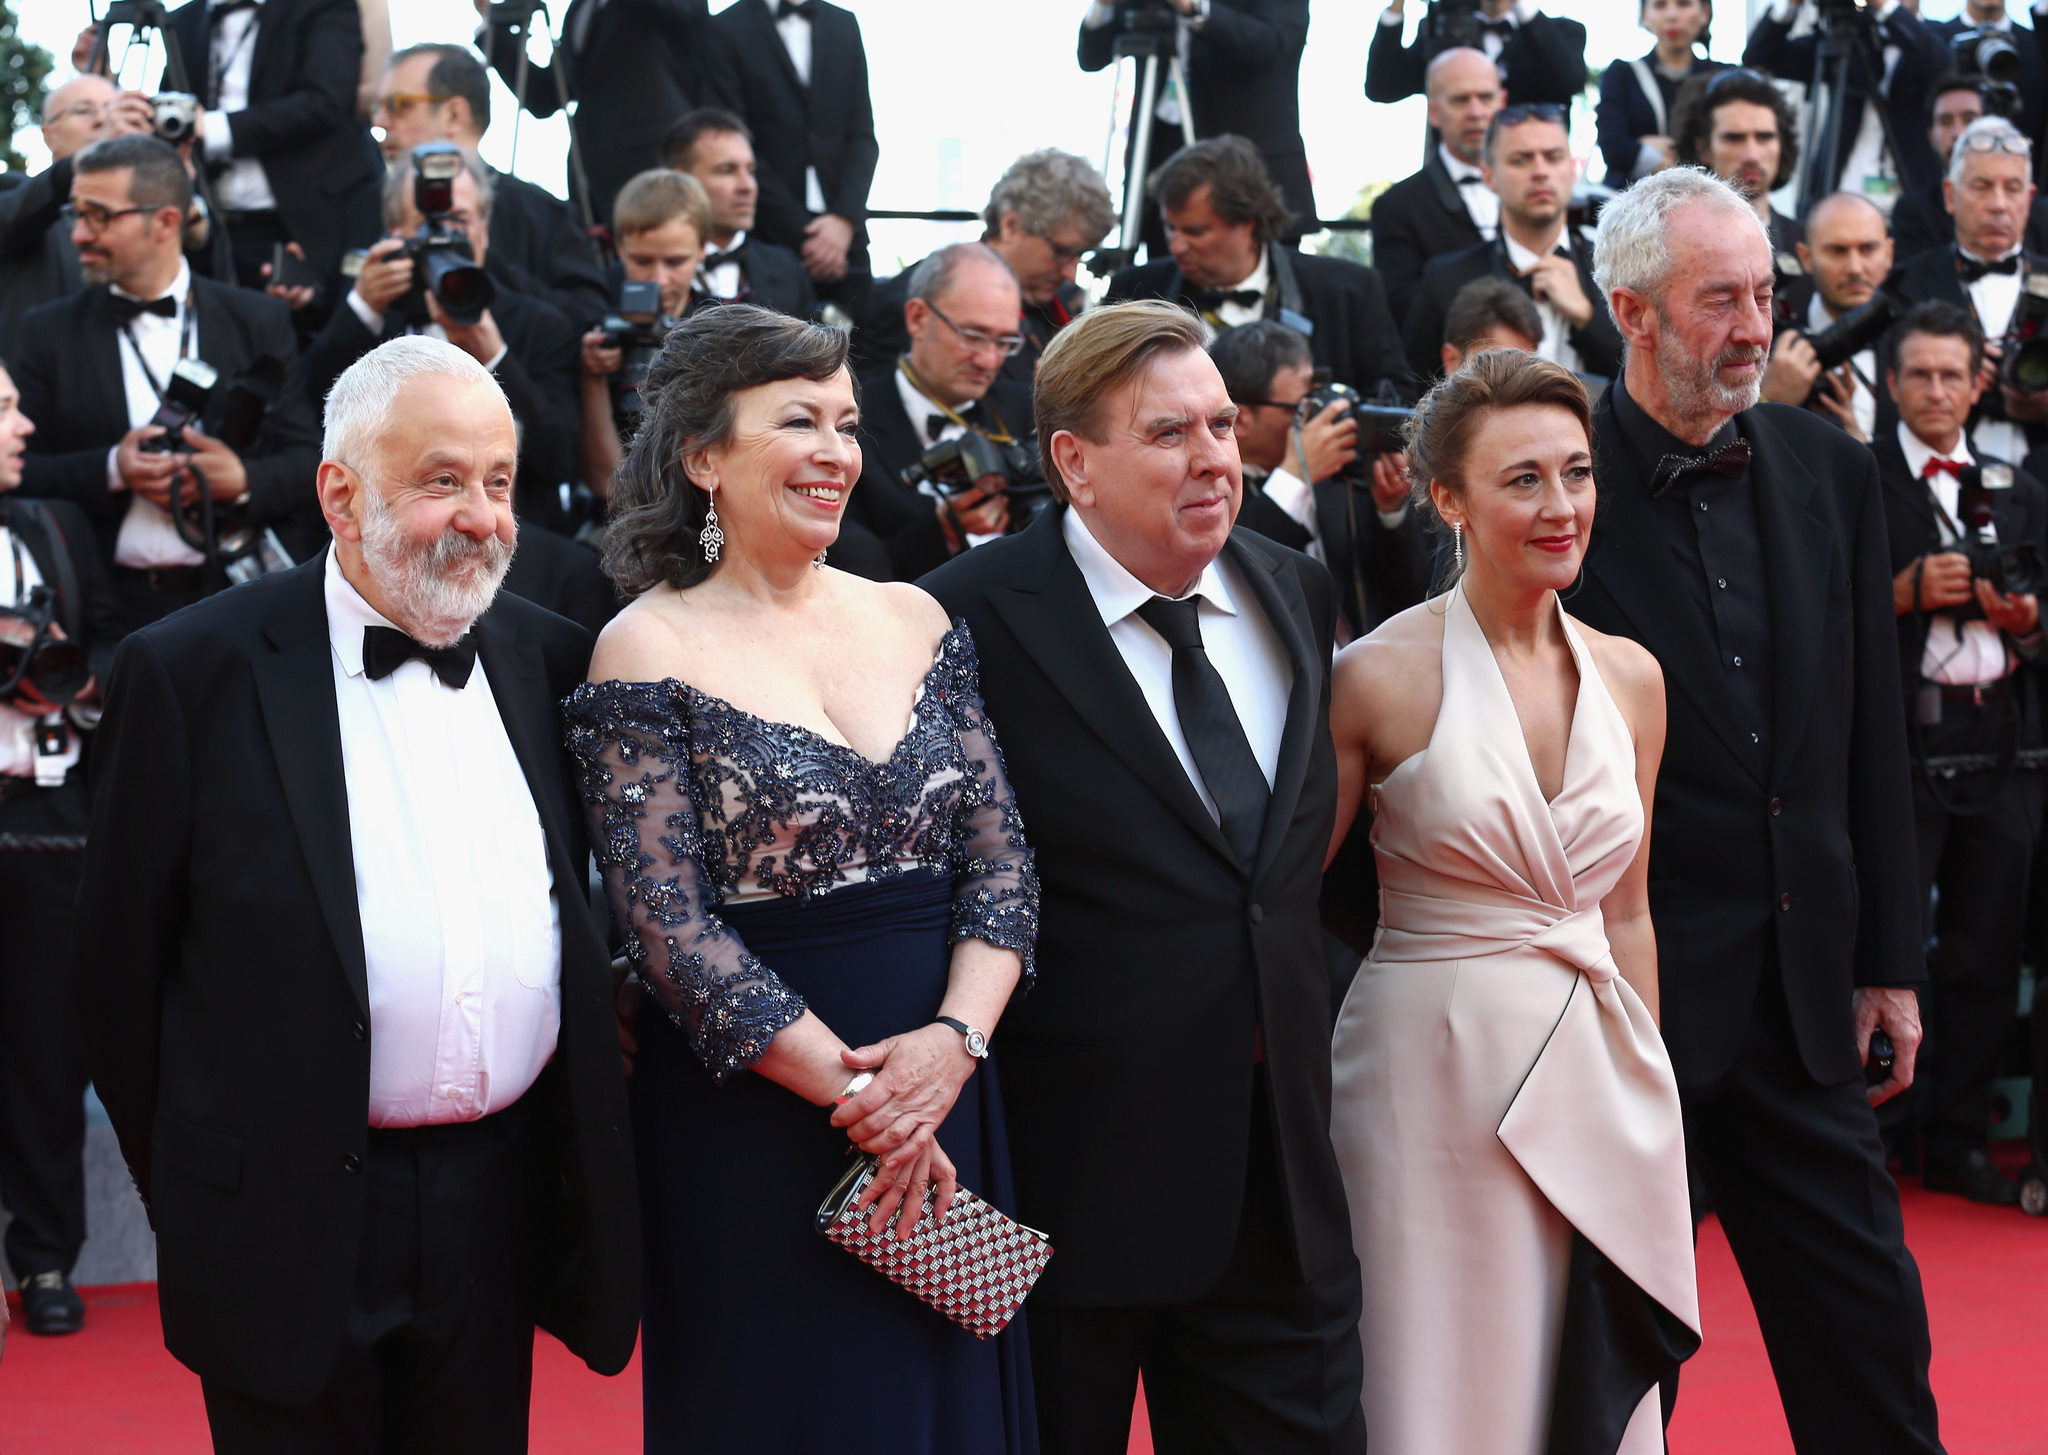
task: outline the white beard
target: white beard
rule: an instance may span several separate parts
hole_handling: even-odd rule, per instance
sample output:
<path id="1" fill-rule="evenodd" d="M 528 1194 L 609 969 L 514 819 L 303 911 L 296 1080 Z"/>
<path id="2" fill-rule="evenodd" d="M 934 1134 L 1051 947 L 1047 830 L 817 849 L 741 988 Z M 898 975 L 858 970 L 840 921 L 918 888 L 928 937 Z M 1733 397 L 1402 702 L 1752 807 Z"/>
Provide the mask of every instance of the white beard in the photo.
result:
<path id="1" fill-rule="evenodd" d="M 515 549 L 494 536 L 481 543 L 451 529 L 426 545 L 407 538 L 397 517 L 379 492 L 366 491 L 361 542 L 365 567 L 382 592 L 409 621 L 415 638 L 430 647 L 445 647 L 457 642 L 491 605 L 510 566 Z"/>
<path id="2" fill-rule="evenodd" d="M 1667 329 L 1660 332 L 1654 363 L 1662 377 L 1672 410 L 1683 420 L 1702 420 L 1738 413 L 1755 406 L 1760 398 L 1763 373 L 1761 367 L 1746 386 L 1731 386 L 1721 383 L 1718 371 L 1723 364 L 1745 361 L 1751 351 L 1733 346 L 1708 364 L 1686 354 L 1674 334 Z M 1768 357 L 1768 350 L 1757 350 L 1754 357 L 1761 365 Z"/>

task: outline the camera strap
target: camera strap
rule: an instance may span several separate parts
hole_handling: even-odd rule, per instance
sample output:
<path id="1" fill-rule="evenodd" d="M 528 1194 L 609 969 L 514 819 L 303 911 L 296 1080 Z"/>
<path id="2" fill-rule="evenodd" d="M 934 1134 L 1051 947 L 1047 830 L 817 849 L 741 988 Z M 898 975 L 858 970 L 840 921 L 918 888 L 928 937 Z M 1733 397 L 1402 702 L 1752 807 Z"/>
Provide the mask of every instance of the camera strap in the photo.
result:
<path id="1" fill-rule="evenodd" d="M 980 434 L 995 444 L 1014 444 L 1015 437 L 991 402 L 985 397 L 978 403 L 995 422 L 996 429 L 983 429 L 967 421 L 952 408 L 933 398 L 917 376 L 907 356 L 898 358 L 898 367 L 914 389 L 930 403 L 932 408 L 953 424 L 967 431 Z"/>
<path id="2" fill-rule="evenodd" d="M 159 381 L 150 366 L 133 332 L 133 325 L 131 320 L 122 324 L 120 331 L 125 338 L 146 380 L 160 404 L 163 399 L 168 384 Z M 180 334 L 178 360 L 191 359 L 194 330 L 196 286 L 190 287 L 184 303 Z"/>

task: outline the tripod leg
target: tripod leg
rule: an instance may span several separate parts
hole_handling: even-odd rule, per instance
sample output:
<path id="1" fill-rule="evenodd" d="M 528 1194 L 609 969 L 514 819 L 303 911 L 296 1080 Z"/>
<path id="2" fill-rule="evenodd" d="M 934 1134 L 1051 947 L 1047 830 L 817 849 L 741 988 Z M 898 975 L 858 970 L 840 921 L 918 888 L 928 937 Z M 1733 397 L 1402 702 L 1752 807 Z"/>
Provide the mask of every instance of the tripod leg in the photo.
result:
<path id="1" fill-rule="evenodd" d="M 1119 247 L 1135 255 L 1144 198 L 1158 87 L 1158 55 L 1154 53 L 1145 56 L 1141 73 L 1140 102 L 1136 129 L 1127 159 L 1126 199 L 1119 240 Z"/>
<path id="2" fill-rule="evenodd" d="M 1193 146 L 1196 141 L 1189 90 L 1184 69 L 1179 54 L 1174 54 L 1170 61 L 1169 80 L 1176 100 L 1184 146 Z"/>

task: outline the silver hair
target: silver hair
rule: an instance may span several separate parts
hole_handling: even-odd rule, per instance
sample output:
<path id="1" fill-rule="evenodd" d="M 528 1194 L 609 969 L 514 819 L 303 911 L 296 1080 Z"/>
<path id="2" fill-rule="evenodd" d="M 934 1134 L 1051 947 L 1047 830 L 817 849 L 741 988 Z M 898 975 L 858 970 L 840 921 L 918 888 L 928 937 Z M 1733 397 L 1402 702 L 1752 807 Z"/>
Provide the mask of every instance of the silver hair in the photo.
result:
<path id="1" fill-rule="evenodd" d="M 1100 174 L 1082 157 L 1054 148 L 1045 148 L 1024 155 L 1012 163 L 993 188 L 983 215 L 988 234 L 997 234 L 1004 212 L 1013 212 L 1024 231 L 1042 237 L 1072 220 L 1079 224 L 1087 246 L 1096 246 L 1116 222 L 1115 206 Z"/>
<path id="2" fill-rule="evenodd" d="M 484 386 L 511 412 L 497 379 L 471 355 L 449 343 L 422 335 L 396 337 L 367 352 L 341 373 L 327 395 L 324 414 L 323 459 L 337 461 L 363 473 L 368 467 L 393 404 L 408 383 L 426 377 L 446 377 Z"/>
<path id="3" fill-rule="evenodd" d="M 1671 265 L 1666 233 L 1670 215 L 1681 206 L 1697 202 L 1740 215 L 1769 246 L 1769 232 L 1748 200 L 1727 183 L 1699 166 L 1672 167 L 1640 181 L 1601 208 L 1594 244 L 1593 278 L 1611 312 L 1614 289 L 1625 288 L 1661 300 L 1661 287 Z"/>
<path id="4" fill-rule="evenodd" d="M 392 167 L 385 180 L 382 195 L 383 220 L 388 228 L 397 228 L 402 224 L 410 206 L 414 172 L 409 154 Z M 488 218 L 494 193 L 494 185 L 490 175 L 475 153 L 461 148 L 464 161 L 464 170 L 475 185 L 479 213 Z"/>
<path id="5" fill-rule="evenodd" d="M 932 306 L 948 290 L 962 264 L 977 261 L 994 266 L 1015 284 L 1014 273 L 1006 259 L 992 248 L 982 242 L 961 242 L 942 247 L 926 257 L 911 271 L 906 298 L 919 299 Z"/>
<path id="6" fill-rule="evenodd" d="M 2019 155 L 2029 160 L 2030 175 L 2032 144 L 2028 137 L 2008 119 L 1998 116 L 1985 115 L 1972 122 L 1957 138 L 1951 151 L 1947 176 L 1960 186 L 1969 156 L 1984 153 L 1972 153 L 1966 144 L 1971 138 L 1979 135 L 2000 137 L 2006 141 L 2009 149 L 2016 141 L 2019 151 L 2006 153 Z"/>

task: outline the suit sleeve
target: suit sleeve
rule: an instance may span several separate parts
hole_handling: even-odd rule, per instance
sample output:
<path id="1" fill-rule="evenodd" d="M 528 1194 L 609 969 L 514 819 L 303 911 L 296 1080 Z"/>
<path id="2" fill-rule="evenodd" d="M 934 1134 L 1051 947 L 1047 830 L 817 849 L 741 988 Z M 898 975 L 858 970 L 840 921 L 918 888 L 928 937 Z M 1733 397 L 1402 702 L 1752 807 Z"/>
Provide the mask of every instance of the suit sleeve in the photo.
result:
<path id="1" fill-rule="evenodd" d="M 1587 76 L 1585 60 L 1586 32 L 1582 23 L 1538 12 L 1521 28 L 1501 57 L 1510 102 L 1531 103 L 1548 102 L 1567 106 L 1585 90 Z"/>
<path id="2" fill-rule="evenodd" d="M 300 362 L 300 377 L 303 391 L 314 408 L 322 408 L 328 393 L 341 373 L 380 341 L 362 323 L 344 296 L 335 306 L 326 325 L 308 346 Z"/>
<path id="3" fill-rule="evenodd" d="M 537 304 L 535 311 L 540 321 L 522 350 L 509 349 L 494 372 L 523 431 L 522 470 L 528 484 L 551 488 L 558 482 L 577 478 L 578 464 L 579 339 L 565 319 L 549 305 Z"/>
<path id="4" fill-rule="evenodd" d="M 157 1108 L 163 986 L 179 969 L 193 820 L 188 740 L 182 707 L 149 637 L 137 633 L 121 644 L 106 690 L 107 709 L 96 735 L 90 771 L 93 811 L 78 895 L 70 983 L 92 1077 L 145 1205 L 151 1194 L 151 1136 Z"/>
<path id="5" fill-rule="evenodd" d="M 1608 66 L 1601 79 L 1596 114 L 1596 131 L 1599 148 L 1608 168 L 1606 185 L 1624 188 L 1632 178 L 1642 148 L 1631 112 L 1632 93 L 1641 93 L 1631 64 L 1625 59 L 1617 59 Z"/>
<path id="6" fill-rule="evenodd" d="M 1403 25 L 1375 21 L 1368 51 L 1365 90 L 1368 100 L 1382 104 L 1391 104 L 1423 91 L 1424 51 L 1430 29 L 1430 20 L 1425 14 L 1414 46 L 1402 47 Z"/>
<path id="7" fill-rule="evenodd" d="M 1385 286 L 1379 274 L 1370 269 L 1361 269 L 1359 284 L 1361 308 L 1354 325 L 1354 357 L 1357 361 L 1355 386 L 1369 394 L 1382 379 L 1391 381 L 1398 389 L 1408 387 L 1410 370 L 1399 329 L 1390 311 Z"/>
<path id="8" fill-rule="evenodd" d="M 1094 73 L 1109 67 L 1115 59 L 1115 41 L 1122 31 L 1121 19 L 1117 18 L 1099 27 L 1089 27 L 1084 20 L 1080 27 L 1077 48 L 1078 67 L 1085 73 Z"/>
<path id="9" fill-rule="evenodd" d="M 870 192 L 879 156 L 869 84 L 869 71 L 857 19 L 848 17 L 854 28 L 852 45 L 844 63 L 848 66 L 849 107 L 845 119 L 845 151 L 839 176 L 826 187 L 827 209 L 860 227 L 865 224 Z"/>
<path id="10" fill-rule="evenodd" d="M 609 290 L 595 250 L 573 209 L 551 207 L 543 220 L 548 230 L 542 240 L 547 266 L 544 282 L 550 294 L 549 300 L 563 310 L 572 324 L 593 322 L 603 317 L 609 305 Z"/>
<path id="11" fill-rule="evenodd" d="M 1254 0 L 1253 8 L 1240 10 L 1223 5 L 1212 5 L 1208 21 L 1190 37 L 1193 45 L 1210 47 L 1228 59 L 1232 66 L 1239 69 L 1265 69 L 1294 63 L 1304 48 L 1310 21 L 1308 0 Z"/>
<path id="12" fill-rule="evenodd" d="M 250 494 L 249 519 L 253 525 L 273 526 L 316 508 L 315 484 L 321 453 L 321 432 L 302 380 L 294 330 L 288 311 L 279 300 L 259 297 L 249 300 L 261 306 L 250 329 L 250 359 L 271 355 L 285 362 L 288 371 L 276 405 L 267 413 L 255 448 L 244 461 Z"/>
<path id="13" fill-rule="evenodd" d="M 1374 269 L 1380 276 L 1389 302 L 1412 296 L 1428 259 L 1428 254 L 1417 231 L 1409 221 L 1406 208 L 1401 205 L 1407 198 L 1388 191 L 1375 201 L 1371 216 Z M 1429 199 L 1423 194 L 1425 205 Z"/>
<path id="14" fill-rule="evenodd" d="M 1597 289 L 1587 286 L 1586 291 L 1592 300 L 1592 316 L 1586 327 L 1571 329 L 1569 336 L 1586 372 L 1616 377 L 1621 373 L 1624 344 L 1605 304 L 1597 295 Z"/>
<path id="15" fill-rule="evenodd" d="M 360 17 L 355 0 L 322 0 L 296 17 L 294 83 L 284 95 L 257 103 L 228 117 L 235 157 L 258 157 L 330 134 L 355 123 L 357 90 L 361 73 L 363 46 Z"/>
<path id="16" fill-rule="evenodd" d="M 62 452 L 39 452 L 37 434 L 30 434 L 24 455 L 22 489 L 28 497 L 69 500 L 96 517 L 115 518 L 125 511 L 128 499 L 107 489 L 107 445 Z M 50 318 L 41 308 L 28 314 L 21 331 L 21 347 L 13 369 L 21 411 L 27 418 L 46 425 L 86 406 L 84 398 L 66 398 L 63 356 L 69 341 L 54 336 L 52 328 L 27 326 Z"/>
<path id="17" fill-rule="evenodd" d="M 1751 33 L 1742 56 L 1743 66 L 1769 71 L 1776 79 L 1803 82 L 1811 81 L 1815 57 L 1815 42 L 1812 35 L 1791 39 L 1789 26 L 1767 13 Z"/>
<path id="18" fill-rule="evenodd" d="M 67 158 L 56 162 L 42 172 L 0 197 L 0 258 L 20 258 L 39 254 L 44 246 L 49 229 L 59 222 L 62 208 L 69 197 L 72 174 L 72 162 Z"/>

